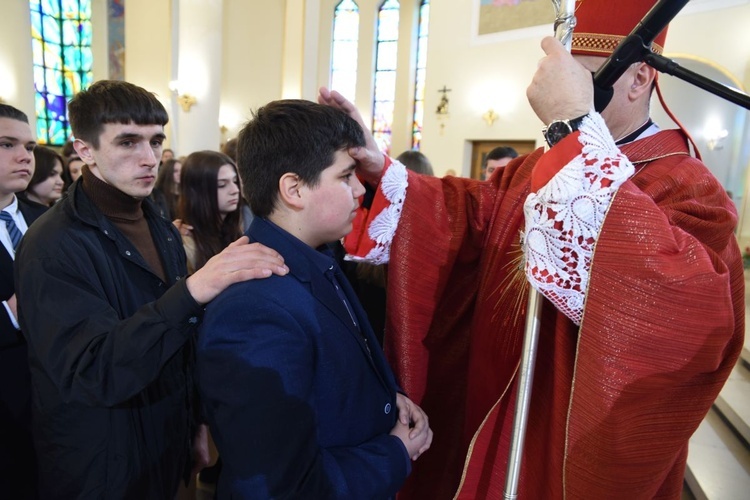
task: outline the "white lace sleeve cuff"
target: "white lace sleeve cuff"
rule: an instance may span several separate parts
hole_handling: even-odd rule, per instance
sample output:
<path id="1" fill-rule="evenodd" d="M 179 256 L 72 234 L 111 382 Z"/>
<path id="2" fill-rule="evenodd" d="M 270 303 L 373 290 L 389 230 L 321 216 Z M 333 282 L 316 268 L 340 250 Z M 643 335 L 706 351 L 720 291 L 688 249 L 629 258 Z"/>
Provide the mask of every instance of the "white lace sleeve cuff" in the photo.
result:
<path id="1" fill-rule="evenodd" d="M 347 260 L 367 262 L 373 264 L 388 264 L 390 257 L 390 249 L 401 215 L 408 185 L 408 175 L 405 166 L 396 160 L 392 160 L 392 164 L 388 167 L 379 184 L 378 189 L 389 204 L 378 214 L 374 218 L 367 229 L 368 236 L 375 245 L 364 257 L 350 255 L 345 256 Z"/>
<path id="2" fill-rule="evenodd" d="M 524 207 L 526 225 L 523 240 L 526 273 L 530 283 L 561 311 L 577 324 L 581 322 L 594 247 L 610 204 L 617 190 L 634 172 L 633 164 L 618 149 L 600 114 L 592 113 L 581 123 L 579 141 L 582 146 L 581 153 L 565 166 L 543 187 L 536 193 L 531 193 L 526 200 Z"/>

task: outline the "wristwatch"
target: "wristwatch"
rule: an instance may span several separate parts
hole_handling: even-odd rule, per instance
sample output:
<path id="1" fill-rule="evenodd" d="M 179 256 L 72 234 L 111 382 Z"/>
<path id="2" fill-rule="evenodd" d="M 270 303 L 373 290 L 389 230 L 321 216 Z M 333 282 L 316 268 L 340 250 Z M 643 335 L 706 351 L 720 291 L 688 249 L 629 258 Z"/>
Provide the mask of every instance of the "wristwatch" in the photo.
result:
<path id="1" fill-rule="evenodd" d="M 551 147 L 570 134 L 578 130 L 583 120 L 587 114 L 573 119 L 567 119 L 553 120 L 550 124 L 543 128 L 543 133 L 546 141 L 550 147 Z"/>

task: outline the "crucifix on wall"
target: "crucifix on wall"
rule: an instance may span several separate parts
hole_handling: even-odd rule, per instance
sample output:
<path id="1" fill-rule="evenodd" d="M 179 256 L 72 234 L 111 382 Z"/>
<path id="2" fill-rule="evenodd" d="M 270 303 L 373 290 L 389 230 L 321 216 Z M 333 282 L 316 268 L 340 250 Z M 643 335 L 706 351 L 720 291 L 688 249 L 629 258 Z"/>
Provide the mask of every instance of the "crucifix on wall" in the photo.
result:
<path id="1" fill-rule="evenodd" d="M 444 134 L 445 123 L 444 123 L 443 119 L 449 117 L 449 100 L 447 94 L 452 89 L 448 89 L 444 84 L 443 88 L 437 91 L 442 94 L 441 98 L 436 110 L 437 117 L 440 122 L 440 135 Z"/>
<path id="2" fill-rule="evenodd" d="M 452 90 L 448 88 L 444 84 L 443 88 L 437 91 L 442 94 L 440 101 L 437 107 L 436 113 L 439 115 L 448 115 L 449 111 L 449 100 L 446 94 Z"/>

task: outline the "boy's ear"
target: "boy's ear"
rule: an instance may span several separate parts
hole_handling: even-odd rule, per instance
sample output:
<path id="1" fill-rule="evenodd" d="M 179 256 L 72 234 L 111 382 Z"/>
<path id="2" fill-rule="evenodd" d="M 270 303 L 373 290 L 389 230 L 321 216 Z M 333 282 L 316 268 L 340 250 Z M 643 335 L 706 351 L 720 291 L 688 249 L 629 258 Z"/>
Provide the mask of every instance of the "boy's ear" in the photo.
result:
<path id="1" fill-rule="evenodd" d="M 279 194 L 282 202 L 286 205 L 299 209 L 304 207 L 304 203 L 300 191 L 302 184 L 297 174 L 291 173 L 286 173 L 279 179 Z"/>
<path id="2" fill-rule="evenodd" d="M 75 150 L 78 155 L 87 165 L 92 166 L 96 164 L 93 154 L 93 146 L 86 142 L 80 139 L 75 139 L 73 146 Z"/>

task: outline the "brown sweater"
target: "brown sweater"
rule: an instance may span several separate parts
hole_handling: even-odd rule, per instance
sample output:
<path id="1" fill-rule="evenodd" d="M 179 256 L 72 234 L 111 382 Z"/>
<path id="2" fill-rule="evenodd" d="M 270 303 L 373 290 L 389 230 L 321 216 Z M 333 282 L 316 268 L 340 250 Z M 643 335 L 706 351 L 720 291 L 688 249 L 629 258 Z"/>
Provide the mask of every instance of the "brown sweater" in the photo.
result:
<path id="1" fill-rule="evenodd" d="M 167 281 L 163 265 L 152 237 L 148 223 L 144 216 L 142 206 L 142 200 L 130 196 L 98 178 L 90 170 L 87 165 L 82 168 L 83 183 L 82 188 L 96 206 L 134 246 L 137 252 L 142 256 L 153 272 L 165 282 Z"/>

